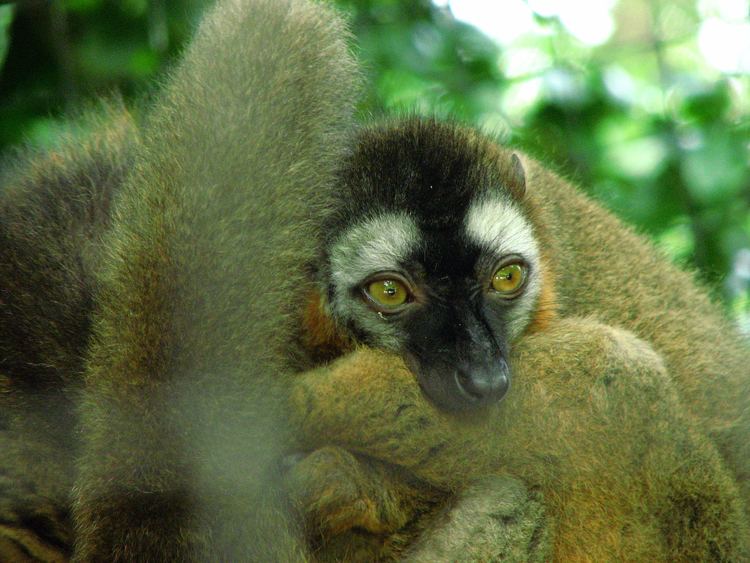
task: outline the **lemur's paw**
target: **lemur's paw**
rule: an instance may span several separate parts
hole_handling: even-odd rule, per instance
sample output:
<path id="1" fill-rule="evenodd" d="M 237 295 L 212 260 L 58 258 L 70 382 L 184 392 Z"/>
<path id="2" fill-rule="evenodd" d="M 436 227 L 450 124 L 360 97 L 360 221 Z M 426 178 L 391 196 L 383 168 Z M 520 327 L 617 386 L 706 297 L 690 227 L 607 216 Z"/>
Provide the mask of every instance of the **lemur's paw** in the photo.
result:
<path id="1" fill-rule="evenodd" d="M 383 534 L 393 530 L 381 517 L 377 501 L 367 494 L 368 480 L 361 461 L 347 451 L 336 447 L 324 447 L 314 451 L 295 463 L 290 463 L 285 478 L 288 493 L 294 505 L 296 505 L 310 531 L 325 536 L 332 536 L 356 528 L 375 534 Z"/>

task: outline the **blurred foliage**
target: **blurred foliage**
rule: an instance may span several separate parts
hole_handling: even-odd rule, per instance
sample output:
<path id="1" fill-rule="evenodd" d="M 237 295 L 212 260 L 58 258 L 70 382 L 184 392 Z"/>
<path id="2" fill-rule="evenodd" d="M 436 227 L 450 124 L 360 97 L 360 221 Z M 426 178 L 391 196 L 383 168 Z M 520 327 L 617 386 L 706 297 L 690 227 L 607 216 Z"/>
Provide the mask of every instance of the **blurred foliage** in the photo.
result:
<path id="1" fill-rule="evenodd" d="M 146 94 L 153 85 L 153 79 L 188 39 L 204 2 L 200 0 L 181 0 L 177 2 L 162 0 L 25 0 L 0 7 L 0 37 L 8 35 L 10 39 L 9 49 L 4 53 L 4 40 L 0 38 L 0 56 L 6 55 L 0 73 L 0 149 L 23 140 L 39 143 L 49 142 L 59 128 L 57 118 L 94 98 L 119 92 L 127 98 Z"/>
<path id="2" fill-rule="evenodd" d="M 750 318 L 750 49 L 749 0 L 603 0 L 597 3 L 542 0 L 433 0 L 335 0 L 350 15 L 357 42 L 356 50 L 370 80 L 361 109 L 364 116 L 411 112 L 450 116 L 482 127 L 504 141 L 526 149 L 572 179 L 657 242 L 679 262 L 696 267 L 699 277 L 728 296 L 739 317 Z M 0 6 L 0 57 L 6 57 L 0 76 L 0 149 L 25 139 L 42 144 L 55 135 L 55 119 L 82 102 L 117 90 L 130 100 L 147 94 L 157 76 L 186 42 L 203 0 L 57 0 L 28 0 L 14 7 Z M 588 29 L 570 12 L 574 5 L 585 6 Z M 721 42 L 735 46 L 733 52 L 719 49 Z M 472 17 L 469 8 L 488 12 Z"/>

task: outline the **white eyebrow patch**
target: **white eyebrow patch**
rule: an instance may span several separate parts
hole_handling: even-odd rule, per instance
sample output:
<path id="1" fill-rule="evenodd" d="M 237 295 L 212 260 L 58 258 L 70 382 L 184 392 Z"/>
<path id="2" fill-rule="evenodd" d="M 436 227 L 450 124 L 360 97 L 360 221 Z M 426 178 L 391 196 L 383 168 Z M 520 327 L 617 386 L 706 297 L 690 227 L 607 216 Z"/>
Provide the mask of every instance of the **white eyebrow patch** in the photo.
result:
<path id="1" fill-rule="evenodd" d="M 414 220 L 404 213 L 380 215 L 358 224 L 344 232 L 333 246 L 330 259 L 332 279 L 337 290 L 344 290 L 355 286 L 374 273 L 386 270 L 398 270 L 400 263 L 418 246 L 420 238 L 419 230 Z"/>
<path id="2" fill-rule="evenodd" d="M 512 254 L 521 256 L 531 268 L 524 292 L 514 301 L 514 305 L 506 319 L 508 336 L 512 340 L 518 337 L 528 324 L 540 293 L 542 281 L 540 274 L 540 251 L 531 225 L 512 202 L 508 200 L 487 198 L 473 203 L 466 216 L 465 225 L 468 237 L 486 251 L 492 253 L 496 259 Z"/>
<path id="3" fill-rule="evenodd" d="M 465 223 L 467 234 L 472 241 L 480 246 L 492 252 L 499 257 L 510 254 L 519 254 L 534 266 L 538 262 L 539 254 L 539 249 L 531 226 L 515 205 L 508 200 L 499 199 L 483 199 L 473 203 L 467 214 Z"/>

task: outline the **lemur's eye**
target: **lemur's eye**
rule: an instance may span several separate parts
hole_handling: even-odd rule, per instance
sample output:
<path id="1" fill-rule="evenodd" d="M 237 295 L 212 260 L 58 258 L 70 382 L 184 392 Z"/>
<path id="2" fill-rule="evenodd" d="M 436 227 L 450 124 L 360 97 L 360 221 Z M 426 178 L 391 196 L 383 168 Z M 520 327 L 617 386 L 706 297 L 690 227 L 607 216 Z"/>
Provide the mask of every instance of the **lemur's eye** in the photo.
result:
<path id="1" fill-rule="evenodd" d="M 363 290 L 365 295 L 368 299 L 370 304 L 375 310 L 385 313 L 393 313 L 399 311 L 408 302 L 411 295 L 411 291 L 407 283 L 403 280 L 396 277 L 381 277 L 365 283 Z"/>
<path id="2" fill-rule="evenodd" d="M 510 263 L 498 268 L 493 275 L 492 280 L 492 288 L 503 297 L 515 297 L 525 282 L 526 276 L 526 267 L 521 263 Z"/>

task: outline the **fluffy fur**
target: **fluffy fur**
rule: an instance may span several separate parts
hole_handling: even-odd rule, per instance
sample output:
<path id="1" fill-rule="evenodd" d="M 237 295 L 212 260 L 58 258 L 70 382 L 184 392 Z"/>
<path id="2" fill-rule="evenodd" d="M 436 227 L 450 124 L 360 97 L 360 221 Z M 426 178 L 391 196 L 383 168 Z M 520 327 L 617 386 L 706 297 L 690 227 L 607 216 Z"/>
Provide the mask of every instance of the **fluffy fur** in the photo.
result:
<path id="1" fill-rule="evenodd" d="M 77 561 L 151 558 L 162 560 L 290 560 L 304 558 L 303 540 L 282 499 L 275 464 L 286 436 L 282 398 L 294 352 L 280 335 L 289 334 L 287 308 L 308 282 L 301 267 L 314 251 L 314 233 L 308 219 L 331 188 L 334 167 L 346 144 L 356 75 L 340 20 L 321 6 L 299 0 L 229 0 L 218 5 L 204 20 L 178 68 L 173 72 L 143 127 L 141 149 L 118 197 L 111 233 L 105 238 L 108 255 L 102 269 L 82 402 L 82 443 L 74 501 Z"/>
<path id="2" fill-rule="evenodd" d="M 62 561 L 71 554 L 70 496 L 75 473 L 73 461 L 77 449 L 75 404 L 80 388 L 94 302 L 94 275 L 100 259 L 99 237 L 110 225 L 111 200 L 132 162 L 132 153 L 137 140 L 136 127 L 128 114 L 118 103 L 82 117 L 49 152 L 28 151 L 7 162 L 2 174 L 0 198 L 0 452 L 0 561 Z"/>

